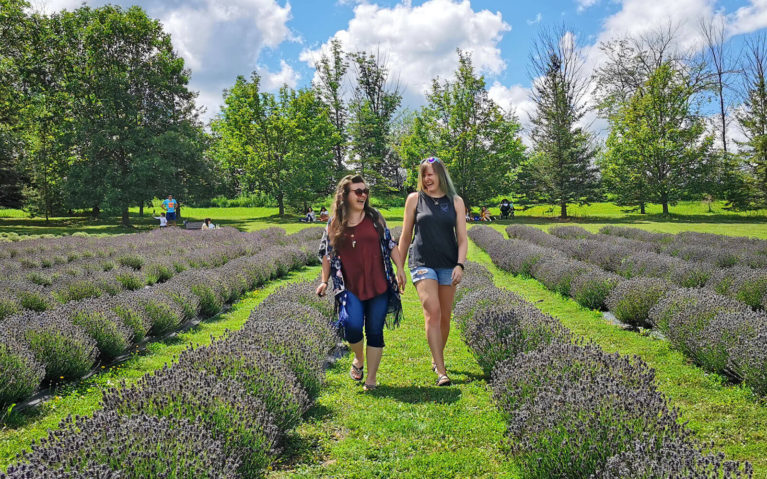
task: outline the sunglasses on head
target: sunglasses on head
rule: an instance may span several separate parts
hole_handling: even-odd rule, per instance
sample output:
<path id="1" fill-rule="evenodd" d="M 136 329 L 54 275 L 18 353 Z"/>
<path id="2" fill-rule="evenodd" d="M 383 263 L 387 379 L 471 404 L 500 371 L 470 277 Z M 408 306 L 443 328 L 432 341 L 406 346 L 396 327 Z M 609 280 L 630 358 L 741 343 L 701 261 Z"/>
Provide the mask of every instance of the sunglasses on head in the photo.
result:
<path id="1" fill-rule="evenodd" d="M 441 163 L 441 161 L 439 158 L 435 157 L 431 157 L 429 158 L 423 159 L 421 162 L 421 164 L 430 163 L 428 164 L 435 163 Z"/>
<path id="2" fill-rule="evenodd" d="M 358 196 L 367 195 L 369 195 L 370 191 L 369 188 L 363 188 L 365 189 L 359 188 L 355 189 L 350 191 L 353 192 Z"/>

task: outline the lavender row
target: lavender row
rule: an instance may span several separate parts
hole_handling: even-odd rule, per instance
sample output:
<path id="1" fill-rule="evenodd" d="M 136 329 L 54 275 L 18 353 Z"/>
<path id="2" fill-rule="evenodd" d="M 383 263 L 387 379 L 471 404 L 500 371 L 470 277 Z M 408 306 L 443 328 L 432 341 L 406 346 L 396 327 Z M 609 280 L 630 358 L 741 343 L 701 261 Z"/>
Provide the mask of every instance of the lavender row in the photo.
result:
<path id="1" fill-rule="evenodd" d="M 489 227 L 475 227 L 469 230 L 470 237 L 489 254 L 493 262 L 500 268 L 513 273 L 533 277 L 552 290 L 573 298 L 582 305 L 591 309 L 608 309 L 621 321 L 634 327 L 655 327 L 665 335 L 676 349 L 681 351 L 706 370 L 726 375 L 749 386 L 757 394 L 767 396 L 767 314 L 761 311 L 754 311 L 743 302 L 707 289 L 676 287 L 666 279 L 650 277 L 638 277 L 627 279 L 591 264 L 569 258 L 559 251 L 516 239 L 505 240 L 501 234 Z M 748 282 L 748 276 L 734 279 L 742 284 Z"/>
<path id="2" fill-rule="evenodd" d="M 688 232 L 683 232 L 676 234 L 652 233 L 634 228 L 611 226 L 606 226 L 600 229 L 600 234 L 627 238 L 655 244 L 659 251 L 688 260 L 692 260 L 708 262 L 720 267 L 728 267 L 737 265 L 753 268 L 767 268 L 767 241 L 748 237 L 736 237 L 706 233 Z"/>
<path id="3" fill-rule="evenodd" d="M 271 244 L 284 243 L 288 241 L 283 231 L 277 228 L 244 234 L 229 227 L 209 232 L 192 232 L 177 229 L 117 237 L 126 248 L 112 257 L 95 258 L 45 269 L 20 269 L 4 268 L 6 273 L 0 285 L 0 320 L 22 310 L 43 311 L 55 308 L 57 304 L 116 294 L 141 288 L 165 281 L 185 270 L 217 267 L 237 258 L 254 254 Z M 94 252 L 86 249 L 83 254 Z M 125 237 L 133 237 L 130 242 Z"/>
<path id="4" fill-rule="evenodd" d="M 311 283 L 301 282 L 279 289 L 253 310 L 242 329 L 203 347 L 190 347 L 179 356 L 178 362 L 144 378 L 129 386 L 124 383 L 105 392 L 102 409 L 90 417 L 68 418 L 46 438 L 17 456 L 16 461 L 1 478 L 52 477 L 82 478 L 101 477 L 142 478 L 172 477 L 219 478 L 261 477 L 264 470 L 281 450 L 286 433 L 297 425 L 316 397 L 324 378 L 324 365 L 328 352 L 336 345 L 337 336 L 329 321 L 332 303 L 313 297 Z"/>
<path id="5" fill-rule="evenodd" d="M 86 300 L 60 306 L 54 310 L 41 313 L 27 312 L 7 318 L 0 326 L 0 405 L 13 403 L 28 397 L 42 385 L 63 380 L 77 379 L 91 371 L 98 360 L 108 361 L 125 353 L 148 336 L 158 337 L 177 329 L 188 320 L 198 317 L 205 318 L 217 314 L 223 306 L 267 281 L 286 274 L 290 269 L 317 262 L 313 250 L 322 229 L 314 228 L 309 231 L 287 237 L 292 245 L 274 245 L 252 256 L 243 256 L 229 262 L 224 266 L 207 270 L 189 270 L 175 276 L 172 280 L 154 287 L 96 300 Z"/>
<path id="6" fill-rule="evenodd" d="M 571 333 L 554 318 L 545 314 L 513 293 L 495 288 L 489 275 L 480 265 L 470 265 L 455 309 L 455 317 L 460 324 L 463 337 L 491 379 L 494 399 L 507 418 L 510 449 L 520 464 L 524 478 L 612 478 L 616 477 L 673 478 L 689 477 L 718 478 L 752 477 L 751 464 L 726 461 L 721 453 L 707 453 L 684 425 L 680 425 L 678 414 L 655 386 L 654 371 L 640 359 L 605 353 L 593 344 L 572 341 Z"/>
<path id="7" fill-rule="evenodd" d="M 581 228 L 573 226 L 552 228 L 552 235 L 535 228 L 521 225 L 511 225 L 506 230 L 509 237 L 531 242 L 537 245 L 553 249 L 572 259 L 592 264 L 626 278 L 649 277 L 660 278 L 678 287 L 689 288 L 705 287 L 717 293 L 744 302 L 752 308 L 762 310 L 767 306 L 767 269 L 756 269 L 746 266 L 719 267 L 717 262 L 730 254 L 727 250 L 708 248 L 708 260 L 684 259 L 661 252 L 657 244 L 610 235 L 592 235 L 584 238 L 583 233 L 590 234 Z"/>

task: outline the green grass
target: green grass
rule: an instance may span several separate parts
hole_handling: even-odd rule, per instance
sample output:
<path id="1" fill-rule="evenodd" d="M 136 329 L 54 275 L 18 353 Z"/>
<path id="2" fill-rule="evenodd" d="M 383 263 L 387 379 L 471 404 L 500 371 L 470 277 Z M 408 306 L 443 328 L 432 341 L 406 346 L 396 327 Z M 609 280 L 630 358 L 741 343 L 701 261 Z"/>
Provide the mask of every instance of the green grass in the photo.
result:
<path id="1" fill-rule="evenodd" d="M 469 252 L 469 259 L 483 263 L 494 274 L 496 285 L 516 292 L 545 312 L 557 318 L 576 335 L 593 341 L 606 351 L 639 356 L 655 369 L 658 388 L 667 395 L 672 406 L 680 410 L 682 418 L 703 442 L 713 442 L 714 450 L 723 451 L 729 459 L 748 460 L 753 464 L 756 478 L 767 478 L 767 405 L 764 400 L 757 397 L 746 387 L 728 384 L 718 375 L 707 373 L 693 364 L 681 353 L 672 349 L 668 342 L 634 332 L 625 330 L 606 321 L 598 311 L 588 310 L 572 300 L 550 291 L 537 281 L 516 276 L 495 267 L 485 252 L 471 242 Z"/>
<path id="2" fill-rule="evenodd" d="M 452 331 L 446 350 L 446 365 L 454 385 L 446 388 L 435 387 L 436 375 L 430 369 L 430 355 L 424 332 L 422 310 L 413 286 L 409 284 L 403 299 L 405 319 L 399 329 L 385 332 L 386 345 L 378 377 L 379 386 L 374 392 L 366 392 L 348 377 L 352 354 L 338 361 L 327 373 L 327 384 L 307 418 L 292 437 L 285 456 L 267 477 L 340 477 L 357 478 L 402 477 L 420 478 L 433 477 L 518 477 L 514 464 L 509 461 L 503 449 L 505 421 L 492 402 L 488 385 L 478 365 L 456 330 Z"/>
<path id="3" fill-rule="evenodd" d="M 244 324 L 253 308 L 278 287 L 290 281 L 307 280 L 315 279 L 319 271 L 319 266 L 305 268 L 299 271 L 289 273 L 285 279 L 271 282 L 264 287 L 248 294 L 228 311 L 203 322 L 194 328 L 165 341 L 150 344 L 146 351 L 134 354 L 129 360 L 102 373 L 80 382 L 75 386 L 64 387 L 57 391 L 55 398 L 36 408 L 18 412 L 6 413 L 0 431 L 0 470 L 5 470 L 13 461 L 17 453 L 26 448 L 35 440 L 45 437 L 49 429 L 55 429 L 67 415 L 90 415 L 100 407 L 103 389 L 117 385 L 123 379 L 129 384 L 147 374 L 175 361 L 178 355 L 189 346 L 210 344 L 213 338 L 221 337 L 228 330 L 238 330 Z"/>

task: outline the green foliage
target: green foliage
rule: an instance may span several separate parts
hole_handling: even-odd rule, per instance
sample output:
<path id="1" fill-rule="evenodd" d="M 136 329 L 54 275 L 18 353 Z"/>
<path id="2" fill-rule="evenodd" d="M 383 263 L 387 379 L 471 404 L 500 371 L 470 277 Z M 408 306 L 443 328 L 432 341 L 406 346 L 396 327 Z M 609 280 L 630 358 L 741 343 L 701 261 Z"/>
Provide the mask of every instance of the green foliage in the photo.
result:
<path id="1" fill-rule="evenodd" d="M 459 64 L 453 80 L 440 83 L 437 78 L 433 80 L 427 103 L 412 119 L 409 134 L 401 139 L 398 147 L 408 174 L 407 186 L 414 190 L 416 186 L 418 166 L 422 159 L 431 156 L 438 156 L 446 163 L 459 194 L 468 205 L 479 205 L 487 202 L 500 192 L 506 193 L 513 189 L 512 172 L 524 159 L 524 148 L 520 136 L 521 125 L 513 114 L 504 112 L 488 95 L 483 77 L 476 75 L 469 54 L 458 50 Z"/>
<path id="2" fill-rule="evenodd" d="M 745 142 L 738 142 L 741 149 L 741 155 L 749 174 L 746 181 L 751 194 L 752 206 L 763 208 L 767 203 L 767 79 L 765 75 L 767 68 L 767 38 L 763 35 L 754 40 L 748 45 L 746 59 L 746 97 L 736 117 L 746 138 Z"/>
<path id="3" fill-rule="evenodd" d="M 653 71 L 645 83 L 611 120 L 613 126 L 607 141 L 607 152 L 602 163 L 604 177 L 620 204 L 642 206 L 648 202 L 662 204 L 664 213 L 668 213 L 668 206 L 682 199 L 688 191 L 700 186 L 703 178 L 709 175 L 714 165 L 710 154 L 713 138 L 705 133 L 705 124 L 693 103 L 693 95 L 697 91 L 690 75 L 674 66 L 671 62 L 665 62 Z"/>
<path id="4" fill-rule="evenodd" d="M 326 194 L 328 185 L 333 179 L 333 159 L 332 146 L 337 140 L 333 125 L 329 120 L 327 110 L 314 93 L 309 90 L 294 91 L 286 86 L 282 88 L 277 96 L 259 91 L 260 79 L 254 72 L 249 83 L 243 76 L 238 77 L 233 87 L 225 93 L 225 104 L 220 115 L 211 125 L 216 137 L 210 153 L 226 168 L 240 170 L 258 190 L 276 199 L 280 215 L 284 215 L 286 203 L 295 205 L 310 202 Z"/>
<path id="5" fill-rule="evenodd" d="M 541 77 L 534 85 L 533 94 L 536 110 L 532 117 L 533 128 L 531 132 L 534 154 L 521 166 L 519 174 L 520 204 L 550 203 L 560 206 L 560 217 L 567 217 L 567 205 L 571 203 L 584 204 L 599 198 L 597 169 L 591 163 L 597 151 L 593 144 L 592 135 L 578 125 L 586 111 L 584 98 L 587 86 L 580 73 L 583 61 L 580 57 L 572 35 L 563 30 L 542 33 L 531 57 L 535 74 Z"/>

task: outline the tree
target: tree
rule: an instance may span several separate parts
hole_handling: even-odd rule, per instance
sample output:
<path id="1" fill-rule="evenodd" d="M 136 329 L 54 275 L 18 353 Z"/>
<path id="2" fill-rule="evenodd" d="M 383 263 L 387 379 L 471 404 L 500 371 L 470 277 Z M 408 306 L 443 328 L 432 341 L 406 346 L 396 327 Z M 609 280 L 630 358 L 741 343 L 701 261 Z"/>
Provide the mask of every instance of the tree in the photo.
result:
<path id="1" fill-rule="evenodd" d="M 280 215 L 284 215 L 286 203 L 296 204 L 313 200 L 326 193 L 328 184 L 333 181 L 334 162 L 332 146 L 337 143 L 337 133 L 328 116 L 328 111 L 312 90 L 293 91 L 284 85 L 278 96 L 259 91 L 260 77 L 254 71 L 249 82 L 242 76 L 237 78 L 234 86 L 225 93 L 225 103 L 219 116 L 210 124 L 217 138 L 212 153 L 221 161 L 225 168 L 239 168 L 259 190 L 274 197 L 278 203 Z"/>
<path id="2" fill-rule="evenodd" d="M 350 163 L 358 173 L 364 176 L 374 188 L 382 192 L 389 190 L 392 179 L 384 176 L 384 172 L 396 171 L 399 166 L 399 159 L 395 152 L 390 148 L 389 137 L 393 120 L 402 98 L 397 84 L 389 86 L 389 73 L 381 56 L 360 52 L 349 55 L 355 68 L 357 82 L 349 109 L 351 116 L 349 124 L 349 135 L 351 143 Z"/>
<path id="3" fill-rule="evenodd" d="M 753 206 L 761 208 L 767 205 L 767 79 L 765 75 L 767 71 L 767 37 L 762 33 L 748 40 L 744 65 L 744 100 L 736 116 L 738 122 L 746 140 L 738 143 L 741 148 L 741 155 L 748 171 Z"/>
<path id="4" fill-rule="evenodd" d="M 534 154 L 521 168 L 519 176 L 523 203 L 542 203 L 555 204 L 560 207 L 560 217 L 567 218 L 567 205 L 571 203 L 584 204 L 599 198 L 599 184 L 597 171 L 592 162 L 596 154 L 593 138 L 580 124 L 587 110 L 585 99 L 587 83 L 581 72 L 583 62 L 573 36 L 563 28 L 556 30 L 541 31 L 530 58 L 534 86 L 532 96 L 536 109 L 531 118 L 533 126 L 531 133 Z"/>
<path id="5" fill-rule="evenodd" d="M 696 185 L 701 185 L 710 172 L 712 158 L 710 154 L 713 138 L 705 135 L 705 123 L 691 103 L 695 89 L 684 72 L 674 69 L 671 62 L 660 65 L 643 86 L 633 96 L 626 107 L 612 117 L 613 128 L 608 139 L 607 166 L 603 172 L 610 179 L 609 183 L 613 185 L 621 181 L 629 182 L 615 192 L 621 203 L 628 204 L 634 201 L 661 203 L 664 215 L 669 213 L 669 204 L 674 204 Z M 621 196 L 633 187 L 641 189 L 642 198 L 637 198 L 635 193 Z"/>
<path id="6" fill-rule="evenodd" d="M 124 10 L 116 6 L 106 6 L 96 9 L 81 7 L 72 14 L 88 19 L 87 26 L 78 35 L 76 75 L 71 80 L 74 102 L 74 128 L 77 133 L 76 159 L 69 173 L 67 184 L 70 200 L 74 206 L 88 207 L 98 205 L 103 209 L 120 211 L 123 225 L 130 226 L 128 208 L 178 184 L 182 172 L 192 163 L 201 161 L 201 149 L 194 155 L 176 155 L 176 146 L 183 149 L 185 134 L 197 135 L 198 122 L 193 100 L 195 95 L 188 90 L 189 73 L 184 67 L 184 62 L 174 51 L 169 35 L 163 32 L 160 22 L 149 18 L 139 6 Z"/>
<path id="7" fill-rule="evenodd" d="M 469 54 L 458 50 L 459 63 L 453 79 L 442 82 L 437 79 L 433 79 L 431 92 L 427 96 L 427 103 L 413 119 L 410 134 L 400 142 L 399 150 L 409 171 L 409 186 L 414 188 L 420 159 L 430 156 L 439 156 L 448 167 L 457 189 L 467 205 L 481 204 L 498 195 L 508 193 L 512 187 L 512 173 L 524 159 L 524 148 L 520 136 L 521 125 L 513 114 L 504 112 L 488 95 L 483 77 L 476 75 Z"/>
<path id="8" fill-rule="evenodd" d="M 727 91 L 730 87 L 728 77 L 736 71 L 729 65 L 730 57 L 728 50 L 728 45 L 725 39 L 725 22 L 723 17 L 713 17 L 710 21 L 701 20 L 700 29 L 706 43 L 706 50 L 707 54 L 712 86 L 717 98 L 719 110 L 718 126 L 721 145 L 725 155 L 728 151 L 727 131 L 728 117 Z"/>
<path id="9" fill-rule="evenodd" d="M 343 81 L 349 66 L 342 48 L 341 42 L 337 39 L 332 39 L 330 47 L 330 57 L 323 55 L 320 60 L 317 69 L 319 81 L 315 83 L 314 87 L 322 101 L 326 105 L 330 120 L 336 131 L 336 142 L 333 146 L 333 150 L 336 167 L 336 180 L 340 179 L 345 169 L 344 164 L 347 151 L 347 133 L 346 129 L 348 117 L 348 113 L 344 98 Z"/>

